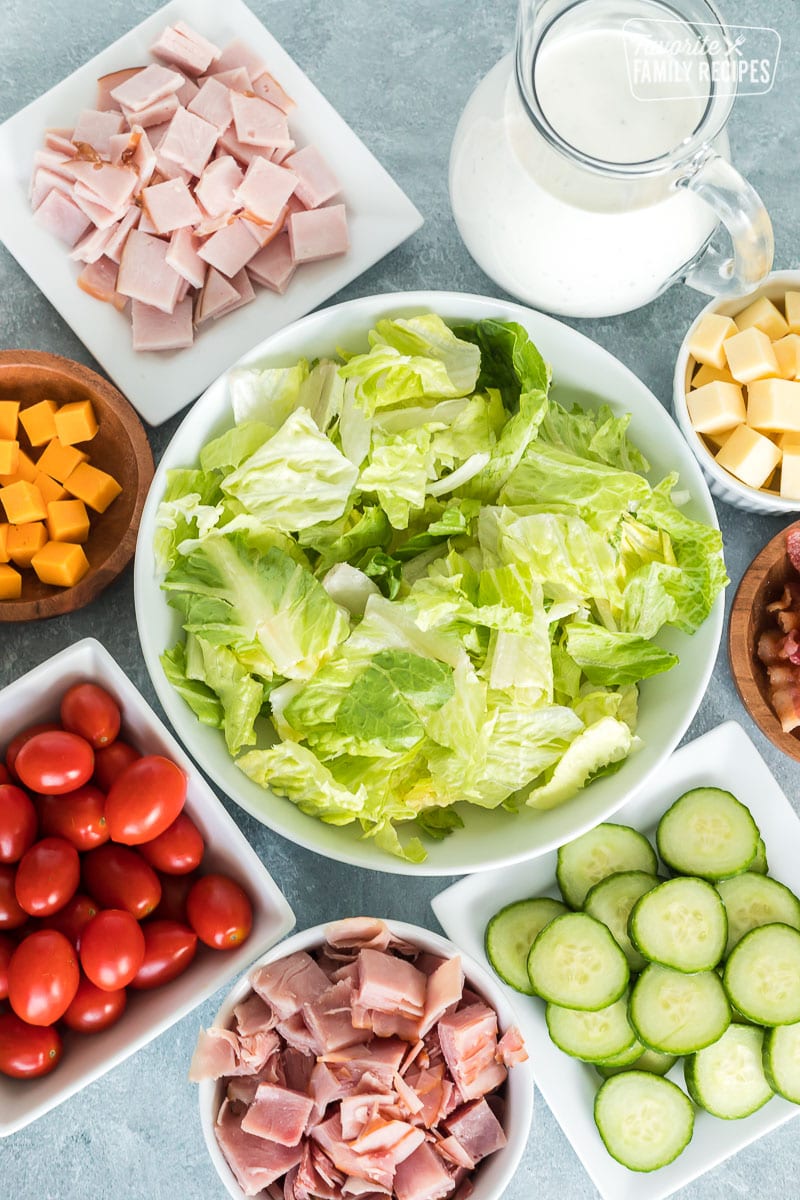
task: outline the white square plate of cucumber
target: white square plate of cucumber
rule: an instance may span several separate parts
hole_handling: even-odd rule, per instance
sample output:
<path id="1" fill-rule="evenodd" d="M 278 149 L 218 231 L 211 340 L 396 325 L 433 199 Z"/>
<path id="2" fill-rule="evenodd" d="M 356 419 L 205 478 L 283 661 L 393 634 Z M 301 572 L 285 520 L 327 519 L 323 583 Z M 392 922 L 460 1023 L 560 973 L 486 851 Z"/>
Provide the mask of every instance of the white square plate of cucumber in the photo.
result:
<path id="1" fill-rule="evenodd" d="M 621 1042 L 613 1020 L 584 1023 L 564 1010 L 585 1000 L 584 1009 L 618 1001 L 630 966 L 632 978 L 647 967 L 630 1013 L 640 1040 L 679 1052 L 677 1039 L 706 1047 L 720 1037 L 728 1021 L 726 995 L 713 967 L 722 947 L 728 952 L 752 923 L 747 914 L 765 902 L 773 920 L 800 928 L 800 905 L 784 888 L 800 895 L 800 820 L 742 727 L 729 721 L 674 753 L 649 791 L 616 813 L 612 822 L 635 829 L 655 846 L 658 822 L 678 799 L 694 789 L 720 789 L 735 796 L 753 816 L 711 791 L 684 803 L 662 827 L 659 843 L 676 877 L 667 891 L 649 891 L 667 875 L 660 862 L 658 882 L 641 874 L 652 871 L 656 860 L 642 839 L 612 831 L 609 846 L 602 835 L 561 860 L 560 878 L 575 909 L 580 905 L 592 872 L 600 879 L 598 864 L 607 853 L 636 875 L 595 890 L 588 907 L 596 918 L 627 909 L 637 895 L 650 898 L 637 909 L 634 936 L 653 964 L 649 967 L 628 941 L 625 956 L 606 930 L 573 913 L 561 931 L 598 936 L 596 974 L 576 985 L 574 973 L 558 977 L 559 953 L 547 955 L 547 942 L 558 951 L 556 926 L 538 943 L 534 971 L 540 989 L 563 1007 L 549 1006 L 550 1027 L 561 1043 L 596 1060 Z M 640 1154 L 637 1171 L 623 1165 L 608 1152 L 594 1119 L 595 1098 L 603 1080 L 595 1066 L 565 1053 L 550 1038 L 543 999 L 508 988 L 533 1064 L 536 1084 L 604 1200 L 662 1200 L 799 1113 L 800 1106 L 770 1092 L 758 1065 L 761 1033 L 750 1023 L 733 1023 L 713 1051 L 678 1059 L 664 1077 L 683 1090 L 664 1089 L 657 1074 L 639 1075 L 646 1063 L 632 1064 L 638 1075 L 613 1074 L 615 1090 L 607 1087 L 597 1116 L 607 1141 L 632 1167 Z M 505 906 L 539 896 L 563 900 L 556 878 L 557 854 L 551 853 L 533 861 L 468 877 L 434 898 L 433 909 L 451 940 L 488 966 L 484 937 L 488 922 Z M 792 1006 L 800 1004 L 800 935 L 781 924 L 776 936 L 788 944 L 784 979 L 774 973 L 784 947 L 773 943 L 777 927 L 739 944 L 738 955 L 725 959 L 727 989 L 759 1022 L 800 1021 Z M 770 1062 L 782 1088 L 800 1096 L 800 1036 L 791 1031 L 774 1040 Z M 497 924 L 491 955 L 511 978 L 524 962 L 513 943 L 518 926 Z M 743 864 L 750 868 L 737 884 L 722 884 L 728 914 L 709 883 L 677 876 L 729 876 Z M 688 1099 L 684 1066 L 688 1063 L 695 1098 L 730 1118 L 737 1107 L 752 1114 L 733 1120 L 713 1115 Z M 687 1004 L 689 1033 L 681 1032 L 669 1012 L 676 1001 Z M 786 888 L 762 887 L 765 847 L 769 876 Z M 620 1066 L 642 1050 L 638 1043 L 615 1056 Z M 676 924 L 674 913 L 686 900 L 689 916 Z M 536 909 L 519 910 L 523 920 L 537 921 Z M 728 831 L 722 843 L 714 836 L 719 820 Z M 653 1118 L 641 1138 L 643 1109 Z M 545 920 L 571 910 L 551 907 Z M 614 1006 L 625 1014 L 626 992 Z M 635 1113 L 632 1126 L 625 1118 L 625 1106 Z"/>

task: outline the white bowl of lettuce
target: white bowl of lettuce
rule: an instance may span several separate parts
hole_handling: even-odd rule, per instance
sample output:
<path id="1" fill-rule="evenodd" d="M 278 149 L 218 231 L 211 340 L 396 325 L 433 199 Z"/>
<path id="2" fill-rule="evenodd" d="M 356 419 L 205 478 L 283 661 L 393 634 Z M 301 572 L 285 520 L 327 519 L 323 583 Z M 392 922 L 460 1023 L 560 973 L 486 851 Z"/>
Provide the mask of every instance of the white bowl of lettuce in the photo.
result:
<path id="1" fill-rule="evenodd" d="M 563 324 L 517 305 L 479 296 L 423 292 L 367 297 L 314 313 L 266 340 L 207 390 L 178 429 L 157 470 L 141 523 L 135 567 L 136 616 L 145 659 L 159 698 L 183 742 L 210 777 L 246 811 L 291 840 L 340 861 L 407 874 L 458 874 L 541 855 L 608 817 L 645 785 L 683 736 L 706 690 L 721 635 L 725 573 L 713 504 L 697 463 L 670 417 L 646 387 L 612 356 Z"/>

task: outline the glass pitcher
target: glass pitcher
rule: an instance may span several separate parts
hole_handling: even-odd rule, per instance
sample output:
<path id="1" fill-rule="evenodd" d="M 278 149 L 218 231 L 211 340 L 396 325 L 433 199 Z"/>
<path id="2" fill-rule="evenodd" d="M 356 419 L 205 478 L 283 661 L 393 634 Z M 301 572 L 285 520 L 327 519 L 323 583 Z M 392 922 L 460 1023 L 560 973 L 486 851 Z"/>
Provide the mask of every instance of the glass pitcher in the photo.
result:
<path id="1" fill-rule="evenodd" d="M 700 0 L 520 0 L 516 51 L 499 62 L 475 90 L 460 120 L 450 155 L 450 193 L 455 220 L 469 251 L 481 267 L 507 291 L 538 308 L 579 318 L 623 314 L 648 302 L 679 279 L 710 295 L 747 292 L 756 287 L 772 267 L 773 237 L 769 215 L 756 192 L 731 165 L 725 128 L 736 94 L 735 48 L 712 4 Z M 710 242 L 722 222 L 734 247 L 724 252 Z"/>

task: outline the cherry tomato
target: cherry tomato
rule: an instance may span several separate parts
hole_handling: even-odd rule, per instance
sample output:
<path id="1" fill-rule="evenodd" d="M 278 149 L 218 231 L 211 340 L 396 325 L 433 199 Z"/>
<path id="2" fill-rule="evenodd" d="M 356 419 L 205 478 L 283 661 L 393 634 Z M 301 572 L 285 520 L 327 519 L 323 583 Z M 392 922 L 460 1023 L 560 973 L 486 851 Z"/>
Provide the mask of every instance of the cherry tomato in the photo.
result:
<path id="1" fill-rule="evenodd" d="M 7 768 L 13 780 L 18 778 L 15 769 L 16 758 L 20 750 L 27 742 L 40 733 L 60 730 L 60 726 L 52 722 L 33 725 L 22 731 L 13 738 L 7 748 L 5 758 Z"/>
<path id="2" fill-rule="evenodd" d="M 73 791 L 89 781 L 94 771 L 94 752 L 88 742 L 72 733 L 56 730 L 37 734 L 24 744 L 17 755 L 15 762 L 15 769 L 22 783 L 33 791 L 45 794 L 59 795 Z"/>
<path id="3" fill-rule="evenodd" d="M 141 757 L 138 751 L 123 741 L 115 741 L 110 745 L 97 750 L 95 756 L 95 768 L 94 781 L 106 794 L 117 778 L 135 761 Z"/>
<path id="4" fill-rule="evenodd" d="M 7 931 L 19 928 L 25 924 L 28 919 L 28 915 L 20 906 L 15 895 L 15 887 L 16 867 L 10 865 L 0 864 L 0 930 Z"/>
<path id="5" fill-rule="evenodd" d="M 81 1033 L 90 1034 L 103 1031 L 115 1024 L 124 1013 L 127 1002 L 127 991 L 123 988 L 112 990 L 103 990 L 82 976 L 75 997 L 63 1016 L 63 1023 L 72 1030 Z"/>
<path id="6" fill-rule="evenodd" d="M 140 925 L 128 912 L 118 909 L 107 909 L 102 911 L 84 928 L 81 939 L 80 957 L 83 970 L 91 982 L 103 991 L 113 991 L 126 987 L 136 975 L 145 957 L 145 939 Z"/>
<path id="7" fill-rule="evenodd" d="M 139 846 L 139 851 L 143 858 L 154 868 L 166 874 L 188 874 L 200 865 L 204 851 L 204 841 L 198 828 L 185 812 L 182 812 L 164 832 L 154 839 Z"/>
<path id="8" fill-rule="evenodd" d="M 38 807 L 41 832 L 46 835 L 58 836 L 67 840 L 79 851 L 86 851 L 102 844 L 110 839 L 105 815 L 105 796 L 99 789 L 91 784 L 86 784 L 74 791 L 61 795 L 44 795 L 40 797 Z"/>
<path id="9" fill-rule="evenodd" d="M 106 804 L 106 818 L 112 840 L 128 845 L 137 845 L 151 840 L 163 833 L 175 820 L 182 810 L 186 795 L 186 777 L 183 771 L 168 759 L 156 754 L 140 758 L 132 763 L 114 783 L 108 794 Z"/>
<path id="10" fill-rule="evenodd" d="M 33 1025 L 49 1025 L 60 1019 L 75 996 L 80 977 L 76 951 L 64 935 L 52 930 L 40 930 L 26 937 L 17 947 L 12 955 L 8 969 L 9 1002 L 17 1017 Z"/>
<path id="11" fill-rule="evenodd" d="M 25 1022 L 12 1013 L 0 1014 L 0 1072 L 13 1078 L 26 1079 L 45 1075 L 55 1069 L 62 1057 L 62 1044 L 60 1035 L 56 1027 L 36 1027 Z"/>
<path id="12" fill-rule="evenodd" d="M 99 908 L 95 901 L 83 893 L 76 893 L 67 903 L 64 907 L 54 914 L 42 920 L 38 927 L 56 930 L 64 935 L 79 950 L 81 933 L 86 924 L 98 913 Z"/>
<path id="13" fill-rule="evenodd" d="M 0 1000 L 5 1000 L 8 996 L 8 965 L 12 955 L 16 947 L 16 942 L 11 939 L 8 935 L 0 934 Z"/>
<path id="14" fill-rule="evenodd" d="M 154 919 L 176 921 L 183 924 L 188 923 L 186 908 L 186 902 L 190 891 L 198 877 L 195 873 L 180 876 L 172 875 L 158 875 L 162 890 L 161 900 L 152 915 Z"/>
<path id="15" fill-rule="evenodd" d="M 129 986 L 137 990 L 147 990 L 159 987 L 175 979 L 185 971 L 195 957 L 198 939 L 196 933 L 186 925 L 170 920 L 152 920 L 142 926 L 145 942 L 145 957 L 138 971 Z"/>
<path id="16" fill-rule="evenodd" d="M 123 909 L 139 920 L 151 914 L 161 899 L 161 885 L 156 874 L 137 852 L 121 846 L 108 843 L 83 855 L 83 882 L 85 889 L 102 907 Z"/>
<path id="17" fill-rule="evenodd" d="M 77 734 L 86 739 L 95 750 L 111 744 L 116 738 L 120 730 L 121 714 L 117 702 L 107 691 L 95 684 L 88 682 L 74 685 L 65 693 L 60 706 L 60 717 L 64 729 Z"/>
<path id="18" fill-rule="evenodd" d="M 187 913 L 190 925 L 205 944 L 215 949 L 224 950 L 241 945 L 247 938 L 251 930 L 253 917 L 251 903 L 242 888 L 233 880 L 221 874 L 210 874 L 200 878 L 192 887 L 187 900 Z"/>
<path id="19" fill-rule="evenodd" d="M 80 867 L 77 851 L 67 840 L 57 837 L 48 837 L 36 843 L 28 850 L 19 863 L 15 880 L 15 892 L 18 903 L 25 912 L 37 917 L 48 916 L 62 908 L 76 892 L 80 879 Z"/>
<path id="20" fill-rule="evenodd" d="M 0 784 L 7 784 L 12 783 L 12 777 L 8 769 L 4 763 L 0 763 Z"/>
<path id="21" fill-rule="evenodd" d="M 0 862 L 5 863 L 17 862 L 36 840 L 37 830 L 37 816 L 35 807 L 29 797 L 22 789 L 11 784 L 0 784 Z"/>

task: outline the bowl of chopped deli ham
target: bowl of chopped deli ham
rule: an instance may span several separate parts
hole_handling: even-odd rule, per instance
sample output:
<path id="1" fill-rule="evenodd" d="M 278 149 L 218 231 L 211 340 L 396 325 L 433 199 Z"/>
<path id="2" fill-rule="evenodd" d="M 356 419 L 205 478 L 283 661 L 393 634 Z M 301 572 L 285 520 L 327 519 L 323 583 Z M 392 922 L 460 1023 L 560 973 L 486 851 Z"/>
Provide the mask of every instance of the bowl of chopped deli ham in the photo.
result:
<path id="1" fill-rule="evenodd" d="M 295 935 L 259 959 L 229 993 L 211 1028 L 200 1033 L 189 1077 L 200 1084 L 201 1123 L 211 1158 L 231 1197 L 266 1196 L 273 1200 L 383 1196 L 395 1200 L 499 1200 L 517 1167 L 528 1136 L 533 1112 L 533 1076 L 511 1006 L 493 978 L 444 938 L 411 924 L 368 918 L 350 918 Z"/>

